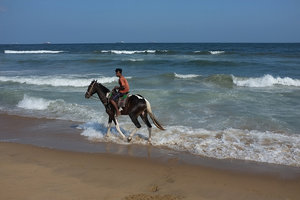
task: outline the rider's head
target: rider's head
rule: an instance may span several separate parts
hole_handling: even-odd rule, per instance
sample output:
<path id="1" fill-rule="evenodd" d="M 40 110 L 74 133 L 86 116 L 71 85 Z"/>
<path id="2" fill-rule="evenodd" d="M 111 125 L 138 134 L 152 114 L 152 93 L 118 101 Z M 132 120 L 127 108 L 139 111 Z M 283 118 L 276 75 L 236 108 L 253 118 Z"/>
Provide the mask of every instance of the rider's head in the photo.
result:
<path id="1" fill-rule="evenodd" d="M 122 69 L 121 68 L 117 68 L 115 71 L 117 76 L 122 75 Z"/>

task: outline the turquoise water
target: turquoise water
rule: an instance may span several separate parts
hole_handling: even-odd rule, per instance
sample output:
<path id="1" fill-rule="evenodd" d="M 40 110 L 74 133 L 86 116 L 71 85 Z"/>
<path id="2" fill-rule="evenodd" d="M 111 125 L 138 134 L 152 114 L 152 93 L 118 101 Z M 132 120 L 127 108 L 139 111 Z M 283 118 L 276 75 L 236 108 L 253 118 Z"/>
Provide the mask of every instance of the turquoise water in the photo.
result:
<path id="1" fill-rule="evenodd" d="M 300 166 L 300 44 L 196 44 L 192 43 L 168 44 L 100 44 L 0 45 L 0 112 L 25 116 L 41 117 L 79 121 L 83 123 L 81 129 L 87 140 L 112 142 L 124 144 L 115 131 L 111 138 L 105 138 L 107 117 L 100 102 L 85 99 L 84 94 L 91 80 L 96 79 L 111 89 L 118 83 L 113 70 L 120 66 L 131 87 L 131 93 L 139 93 L 150 101 L 154 113 L 167 130 L 163 132 L 153 129 L 153 145 L 166 147 L 199 155 L 222 159 L 231 158 L 296 166 Z M 121 116 L 120 123 L 126 135 L 134 128 L 128 117 Z M 142 138 L 147 137 L 147 130 L 142 128 L 132 143 L 147 144 Z"/>

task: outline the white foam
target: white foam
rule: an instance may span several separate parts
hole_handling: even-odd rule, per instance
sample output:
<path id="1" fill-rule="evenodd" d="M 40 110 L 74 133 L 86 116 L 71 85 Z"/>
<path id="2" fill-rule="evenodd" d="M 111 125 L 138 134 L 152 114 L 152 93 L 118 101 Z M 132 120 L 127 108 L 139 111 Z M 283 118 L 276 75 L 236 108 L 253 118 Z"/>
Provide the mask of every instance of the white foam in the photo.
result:
<path id="1" fill-rule="evenodd" d="M 64 52 L 65 51 L 61 51 L 45 50 L 23 50 L 19 51 L 13 50 L 4 50 L 4 53 L 7 54 L 55 54 Z"/>
<path id="2" fill-rule="evenodd" d="M 43 110 L 47 109 L 50 104 L 54 102 L 54 101 L 47 100 L 42 98 L 31 97 L 25 94 L 23 98 L 16 106 L 24 109 L 35 110 Z"/>
<path id="3" fill-rule="evenodd" d="M 296 166 L 300 166 L 300 135 L 286 135 L 268 131 L 264 132 L 253 130 L 252 131 L 235 129 L 230 128 L 225 130 L 215 131 L 211 131 L 203 129 L 191 129 L 191 128 L 176 126 L 178 127 L 167 127 L 168 131 L 164 135 L 163 139 L 152 139 L 158 145 L 163 145 L 177 150 L 188 151 L 194 154 L 210 157 L 221 159 L 227 159 L 225 158 L 247 160 L 288 165 Z"/>
<path id="4" fill-rule="evenodd" d="M 107 126 L 103 123 L 95 122 L 88 122 L 84 124 L 79 126 L 79 129 L 81 129 L 84 131 L 80 134 L 83 136 L 87 137 L 89 141 L 90 140 L 92 141 L 107 142 L 112 142 L 125 145 L 129 143 L 121 138 L 118 132 L 114 126 L 112 126 L 109 137 L 106 137 L 107 130 Z M 130 134 L 123 129 L 122 128 L 122 132 L 127 135 Z M 121 122 L 121 127 L 125 127 L 126 126 L 122 123 Z M 141 143 L 139 144 L 146 144 L 147 142 L 145 141 Z"/>
<path id="5" fill-rule="evenodd" d="M 193 154 L 220 159 L 236 159 L 287 165 L 300 167 L 300 135 L 287 135 L 268 131 L 264 132 L 253 130 L 244 130 L 228 128 L 229 129 L 215 131 L 203 129 L 194 129 L 182 126 L 169 126 L 163 132 L 154 128 L 152 133 L 152 145 L 161 147 L 162 146 L 181 151 L 187 151 Z M 106 133 L 106 127 L 103 125 L 90 125 L 88 124 L 83 128 L 84 130 L 82 134 L 91 140 L 108 141 L 125 144 L 123 143 L 127 143 L 118 137 L 118 133 L 113 134 L 112 138 L 108 139 L 104 137 Z M 148 132 L 146 128 L 141 128 L 136 134 L 131 143 L 138 144 L 147 144 L 146 138 L 148 137 Z M 130 127 L 130 125 L 121 125 L 122 128 L 126 127 Z M 130 134 L 125 131 L 125 135 Z"/>
<path id="6" fill-rule="evenodd" d="M 225 51 L 209 51 L 210 54 L 214 55 L 221 54 L 225 53 Z"/>
<path id="7" fill-rule="evenodd" d="M 175 77 L 178 78 L 187 79 L 199 77 L 201 75 L 191 74 L 180 74 L 174 73 Z"/>
<path id="8" fill-rule="evenodd" d="M 298 79 L 293 79 L 289 77 L 283 77 L 285 78 L 277 77 L 275 78 L 271 75 L 267 74 L 262 77 L 254 78 L 241 78 L 233 76 L 232 75 L 233 81 L 233 83 L 237 85 L 237 86 L 246 87 L 269 87 L 277 85 L 290 86 L 300 87 L 300 80 Z"/>
<path id="9" fill-rule="evenodd" d="M 87 138 L 90 140 L 100 140 L 104 138 L 106 130 L 104 130 L 104 127 L 100 127 L 102 126 L 98 123 L 93 122 L 89 122 L 87 123 L 80 126 L 79 125 L 79 129 L 81 129 L 84 131 L 80 134 L 83 136 L 89 137 Z"/>
<path id="10" fill-rule="evenodd" d="M 120 54 L 127 54 L 129 55 L 134 54 L 149 53 L 154 53 L 157 51 L 155 50 L 137 50 L 133 51 L 125 50 L 102 50 L 101 53 L 105 53 Z"/>
<path id="11" fill-rule="evenodd" d="M 81 122 L 90 121 L 94 121 L 99 120 L 103 121 L 108 120 L 104 110 L 99 109 L 95 110 L 87 106 L 80 105 L 75 103 L 68 103 L 61 99 L 51 100 L 39 97 L 35 97 L 25 94 L 22 100 L 17 103 L 16 107 L 24 109 L 21 113 L 26 113 L 32 115 L 35 117 L 44 117 L 52 119 L 60 119 L 77 121 Z"/>
<path id="12" fill-rule="evenodd" d="M 13 82 L 25 84 L 40 85 L 48 85 L 56 87 L 64 86 L 81 87 L 85 87 L 89 85 L 92 79 L 90 78 L 82 78 L 75 76 L 70 75 L 68 76 L 26 76 L 28 77 L 20 76 L 0 76 L 0 81 L 5 82 Z M 98 79 L 96 78 L 100 83 L 111 83 L 116 81 L 119 79 L 116 77 L 99 77 Z M 129 79 L 132 77 L 125 77 Z"/>

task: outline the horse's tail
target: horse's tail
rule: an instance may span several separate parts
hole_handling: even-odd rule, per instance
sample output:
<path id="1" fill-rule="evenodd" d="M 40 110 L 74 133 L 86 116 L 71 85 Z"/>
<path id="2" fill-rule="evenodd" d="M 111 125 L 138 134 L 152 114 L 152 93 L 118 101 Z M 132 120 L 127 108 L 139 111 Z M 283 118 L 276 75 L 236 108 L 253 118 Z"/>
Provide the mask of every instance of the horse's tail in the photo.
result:
<path id="1" fill-rule="evenodd" d="M 155 125 L 155 126 L 161 130 L 165 130 L 159 122 L 155 117 L 151 109 L 151 106 L 148 100 L 145 99 L 147 108 L 147 112 L 149 113 L 150 117 Z"/>

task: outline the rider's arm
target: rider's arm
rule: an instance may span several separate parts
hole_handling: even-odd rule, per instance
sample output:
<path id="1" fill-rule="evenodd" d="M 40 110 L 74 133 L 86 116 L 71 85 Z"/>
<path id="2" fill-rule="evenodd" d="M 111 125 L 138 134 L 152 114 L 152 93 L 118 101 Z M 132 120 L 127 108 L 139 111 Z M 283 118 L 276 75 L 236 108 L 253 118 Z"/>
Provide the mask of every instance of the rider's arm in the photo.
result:
<path id="1" fill-rule="evenodd" d="M 124 80 L 122 79 L 121 78 L 119 82 L 120 86 L 115 86 L 114 89 L 121 90 L 125 89 L 124 85 L 123 87 L 124 83 Z"/>
<path id="2" fill-rule="evenodd" d="M 125 89 L 124 85 L 126 84 L 124 79 L 122 77 L 119 82 L 120 85 L 119 90 L 124 90 Z"/>

